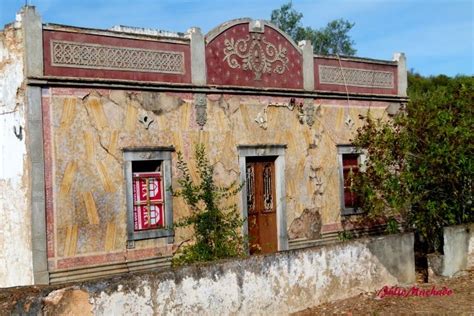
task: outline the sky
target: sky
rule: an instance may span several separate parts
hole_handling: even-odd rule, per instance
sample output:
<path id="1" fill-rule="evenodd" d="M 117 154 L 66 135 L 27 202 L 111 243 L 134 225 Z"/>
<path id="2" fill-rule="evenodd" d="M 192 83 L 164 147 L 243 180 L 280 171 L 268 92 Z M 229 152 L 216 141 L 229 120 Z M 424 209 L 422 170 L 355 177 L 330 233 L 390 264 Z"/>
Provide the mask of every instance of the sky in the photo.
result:
<path id="1" fill-rule="evenodd" d="M 358 56 L 378 59 L 391 60 L 394 52 L 405 52 L 407 59 L 407 68 L 426 76 L 444 74 L 449 76 L 474 74 L 474 0 L 293 0 L 293 8 L 303 13 L 302 24 L 314 28 L 321 28 L 332 20 L 342 18 L 356 24 L 349 34 L 354 41 Z M 271 11 L 280 7 L 288 0 L 246 0 L 232 1 L 188 0 L 0 0 L 0 29 L 6 24 L 14 21 L 16 12 L 26 3 L 36 6 L 45 23 L 54 23 L 93 28 L 108 28 L 118 25 L 152 28 L 184 33 L 188 28 L 198 26 L 205 33 L 221 23 L 235 18 L 248 17 L 256 19 L 270 19 Z"/>

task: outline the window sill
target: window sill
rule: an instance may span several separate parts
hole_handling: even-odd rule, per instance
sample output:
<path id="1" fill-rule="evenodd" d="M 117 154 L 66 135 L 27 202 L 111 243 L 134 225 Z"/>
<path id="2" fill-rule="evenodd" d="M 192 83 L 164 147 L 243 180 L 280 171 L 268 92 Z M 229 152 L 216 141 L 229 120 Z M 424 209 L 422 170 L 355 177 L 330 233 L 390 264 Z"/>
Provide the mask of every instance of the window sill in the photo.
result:
<path id="1" fill-rule="evenodd" d="M 341 215 L 343 216 L 360 215 L 367 213 L 363 210 L 355 208 L 346 208 L 341 210 Z"/>
<path id="2" fill-rule="evenodd" d="M 135 231 L 130 234 L 129 233 L 128 239 L 129 241 L 133 241 L 158 238 L 170 237 L 174 237 L 174 231 L 171 229 L 152 229 L 154 230 Z"/>

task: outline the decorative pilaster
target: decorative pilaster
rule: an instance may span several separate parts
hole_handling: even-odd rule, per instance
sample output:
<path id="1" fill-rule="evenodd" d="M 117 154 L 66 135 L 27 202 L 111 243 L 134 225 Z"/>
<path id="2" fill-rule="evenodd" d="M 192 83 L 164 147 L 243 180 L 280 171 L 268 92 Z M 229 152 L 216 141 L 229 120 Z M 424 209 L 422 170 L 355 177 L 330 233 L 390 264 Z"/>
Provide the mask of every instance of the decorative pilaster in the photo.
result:
<path id="1" fill-rule="evenodd" d="M 393 58 L 394 61 L 397 61 L 398 81 L 397 88 L 398 86 L 398 95 L 404 97 L 408 96 L 407 95 L 407 73 L 406 58 L 404 53 L 394 53 Z"/>
<path id="2" fill-rule="evenodd" d="M 45 204 L 45 170 L 43 128 L 42 106 L 41 101 L 41 87 L 26 86 L 26 93 L 27 118 L 26 131 L 26 137 L 28 149 L 28 156 L 31 169 L 30 195 L 31 223 L 32 257 L 32 261 L 34 284 L 49 284 L 49 278 L 47 259 L 46 213 Z M 36 11 L 34 6 L 24 6 L 21 11 L 23 28 L 25 73 L 26 78 L 33 76 L 43 76 L 42 20 Z"/>
<path id="3" fill-rule="evenodd" d="M 303 59 L 302 74 L 303 72 L 303 86 L 304 90 L 310 91 L 314 91 L 314 64 L 313 47 L 310 41 L 304 40 L 298 43 L 299 47 L 302 49 Z"/>
<path id="4" fill-rule="evenodd" d="M 21 12 L 22 17 L 25 52 L 24 58 L 25 62 L 25 73 L 26 77 L 37 76 L 43 76 L 43 54 L 42 31 L 42 23 L 40 15 L 36 11 L 34 6 L 24 6 Z"/>
<path id="5" fill-rule="evenodd" d="M 206 69 L 205 50 L 205 46 L 204 37 L 199 27 L 194 27 L 187 30 L 191 40 L 191 73 L 192 83 L 196 85 L 206 85 Z"/>

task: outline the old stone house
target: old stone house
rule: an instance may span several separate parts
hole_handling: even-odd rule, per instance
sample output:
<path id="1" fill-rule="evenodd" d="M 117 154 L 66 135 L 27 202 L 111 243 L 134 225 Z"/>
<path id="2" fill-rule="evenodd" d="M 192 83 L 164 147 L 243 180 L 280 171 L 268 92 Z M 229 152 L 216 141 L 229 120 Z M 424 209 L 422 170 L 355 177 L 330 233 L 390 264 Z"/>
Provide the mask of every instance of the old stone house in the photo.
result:
<path id="1" fill-rule="evenodd" d="M 396 53 L 393 60 L 376 60 L 363 58 L 313 55 L 311 42 L 296 43 L 271 23 L 261 20 L 239 19 L 223 23 L 205 35 L 196 27 L 183 34 L 123 27 L 102 30 L 43 23 L 33 6 L 22 8 L 15 22 L 7 25 L 0 33 L 0 212 L 3 222 L 0 228 L 0 286 L 55 283 L 166 266 L 175 248 L 190 232 L 168 229 L 173 220 L 189 213 L 182 200 L 172 197 L 167 187 L 177 184 L 176 153 L 180 150 L 189 161 L 196 143 L 205 144 L 221 185 L 238 179 L 245 184 L 236 202 L 243 216 L 248 219 L 242 230 L 252 237 L 252 251 L 273 252 L 333 241 L 345 223 L 359 213 L 347 181 L 348 173 L 357 169 L 363 157 L 350 146 L 350 141 L 361 122 L 358 116 L 370 110 L 375 117 L 386 117 L 394 113 L 407 100 L 405 55 Z M 197 174 L 191 164 L 191 174 Z"/>

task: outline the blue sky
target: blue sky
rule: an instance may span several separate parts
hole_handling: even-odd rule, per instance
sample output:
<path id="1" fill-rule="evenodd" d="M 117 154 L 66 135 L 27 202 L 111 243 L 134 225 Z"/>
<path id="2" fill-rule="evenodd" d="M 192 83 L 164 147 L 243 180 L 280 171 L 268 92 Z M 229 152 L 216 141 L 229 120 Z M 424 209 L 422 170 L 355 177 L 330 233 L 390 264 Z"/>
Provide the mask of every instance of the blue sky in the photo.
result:
<path id="1" fill-rule="evenodd" d="M 358 56 L 382 59 L 391 59 L 393 52 L 402 51 L 407 55 L 408 67 L 424 75 L 445 74 L 451 76 L 458 74 L 474 75 L 474 0 L 293 0 L 293 7 L 304 14 L 303 25 L 315 28 L 324 26 L 333 19 L 343 18 L 356 23 L 350 34 L 355 42 Z M 221 23 L 234 18 L 245 17 L 269 19 L 272 9 L 279 8 L 287 0 L 249 0 L 227 1 L 191 0 L 27 0 L 29 4 L 36 6 L 45 22 L 96 28 L 108 28 L 114 25 L 121 25 L 156 28 L 172 31 L 185 31 L 192 26 L 197 26 L 206 32 Z M 0 27 L 14 20 L 16 13 L 26 0 L 0 0 Z"/>

